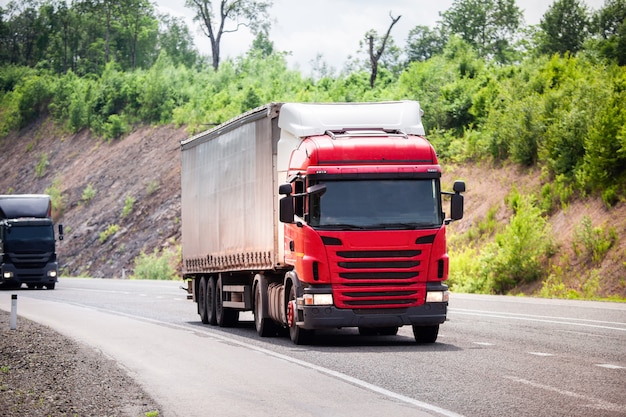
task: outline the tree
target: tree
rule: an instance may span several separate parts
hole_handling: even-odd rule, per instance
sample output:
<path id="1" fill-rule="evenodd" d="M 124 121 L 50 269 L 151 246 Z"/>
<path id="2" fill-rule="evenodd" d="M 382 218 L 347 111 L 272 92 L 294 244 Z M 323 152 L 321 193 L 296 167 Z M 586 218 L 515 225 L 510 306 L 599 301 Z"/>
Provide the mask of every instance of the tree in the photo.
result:
<path id="1" fill-rule="evenodd" d="M 441 28 L 430 29 L 428 26 L 417 26 L 410 30 L 407 40 L 407 48 L 408 62 L 412 62 L 416 61 L 423 62 L 442 52 L 446 43 L 446 38 L 441 32 Z"/>
<path id="2" fill-rule="evenodd" d="M 366 33 L 365 37 L 368 47 L 369 58 L 371 70 L 370 81 L 370 88 L 374 87 L 378 71 L 379 62 L 385 51 L 387 44 L 390 39 L 390 33 L 393 27 L 401 17 L 394 18 L 390 13 L 389 15 L 392 21 L 385 35 L 381 39 L 377 34 L 375 30 L 371 30 Z"/>
<path id="3" fill-rule="evenodd" d="M 134 69 L 141 64 L 152 64 L 156 59 L 155 48 L 158 32 L 158 22 L 154 15 L 154 6 L 147 0 L 126 0 L 119 3 L 120 12 L 119 19 L 121 24 L 118 30 L 123 41 L 119 44 L 118 49 L 121 49 L 122 43 L 125 47 L 125 58 L 129 64 L 130 68 Z"/>
<path id="4" fill-rule="evenodd" d="M 593 31 L 599 35 L 599 48 L 603 55 L 609 58 L 616 59 L 619 65 L 626 65 L 626 0 L 606 0 L 604 6 L 594 15 L 593 22 Z"/>
<path id="5" fill-rule="evenodd" d="M 210 39 L 212 55 L 212 65 L 215 70 L 219 69 L 220 57 L 220 45 L 223 34 L 228 33 L 236 32 L 242 27 L 246 27 L 250 29 L 252 33 L 256 34 L 262 29 L 268 30 L 269 24 L 269 16 L 268 11 L 274 2 L 270 0 L 186 0 L 186 6 L 194 10 L 195 14 L 194 20 L 201 22 L 201 27 L 205 35 Z M 227 28 L 227 23 L 230 21 L 234 22 L 234 27 Z M 219 6 L 219 10 L 215 10 L 214 4 Z"/>
<path id="6" fill-rule="evenodd" d="M 160 19 L 162 26 L 159 32 L 159 42 L 160 50 L 165 52 L 173 64 L 177 65 L 181 64 L 191 68 L 199 61 L 199 56 L 194 44 L 193 39 L 183 18 L 178 18 L 167 15 L 162 15 Z"/>
<path id="7" fill-rule="evenodd" d="M 257 54 L 259 57 L 266 58 L 273 54 L 275 50 L 274 44 L 269 38 L 269 34 L 264 30 L 258 33 L 252 44 L 250 51 L 251 54 Z"/>
<path id="8" fill-rule="evenodd" d="M 582 49 L 583 43 L 588 35 L 589 23 L 589 14 L 586 7 L 577 0 L 556 0 L 548 9 L 543 16 L 539 25 L 542 31 L 540 45 L 540 51 L 547 54 L 552 54 L 557 53 L 564 55 L 566 52 L 575 53 Z"/>
<path id="9" fill-rule="evenodd" d="M 443 18 L 442 23 L 444 31 L 448 34 L 455 34 L 474 47 L 481 57 L 493 57 L 499 62 L 507 62 L 512 61 L 509 57 L 513 49 L 511 45 L 522 23 L 522 12 L 516 5 L 514 0 L 455 0 L 450 9 L 440 14 Z"/>
<path id="10" fill-rule="evenodd" d="M 4 63 L 8 63 L 33 66 L 40 60 L 42 53 L 41 47 L 46 48 L 45 43 L 48 33 L 40 17 L 39 10 L 42 4 L 37 0 L 27 0 L 22 2 L 12 1 L 7 4 L 6 8 L 3 12 L 2 32 L 3 38 L 0 42 L 1 51 L 0 52 Z"/>

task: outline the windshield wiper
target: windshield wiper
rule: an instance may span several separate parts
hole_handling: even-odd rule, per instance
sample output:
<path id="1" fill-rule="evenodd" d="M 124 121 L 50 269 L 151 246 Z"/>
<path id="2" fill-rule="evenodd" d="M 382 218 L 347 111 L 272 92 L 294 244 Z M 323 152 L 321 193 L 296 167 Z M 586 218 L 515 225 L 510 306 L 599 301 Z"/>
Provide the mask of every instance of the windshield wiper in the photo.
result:
<path id="1" fill-rule="evenodd" d="M 380 223 L 376 224 L 368 225 L 368 228 L 375 229 L 415 229 L 429 227 L 434 227 L 436 226 L 429 222 L 399 222 L 397 223 Z"/>
<path id="2" fill-rule="evenodd" d="M 320 228 L 328 230 L 361 230 L 365 229 L 365 227 L 358 225 L 343 223 L 341 224 L 333 224 L 319 225 L 318 228 Z"/>

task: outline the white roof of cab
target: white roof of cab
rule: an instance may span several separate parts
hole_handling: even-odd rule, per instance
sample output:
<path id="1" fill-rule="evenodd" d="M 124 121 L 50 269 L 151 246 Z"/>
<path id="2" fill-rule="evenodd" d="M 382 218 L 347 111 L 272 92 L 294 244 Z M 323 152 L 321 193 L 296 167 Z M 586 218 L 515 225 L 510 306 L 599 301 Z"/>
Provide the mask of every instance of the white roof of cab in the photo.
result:
<path id="1" fill-rule="evenodd" d="M 426 134 L 422 123 L 420 106 L 417 101 L 390 101 L 388 102 L 356 103 L 286 103 L 281 106 L 278 124 L 280 128 L 289 132 L 297 137 L 304 137 L 323 134 L 327 131 L 338 131 L 354 129 L 379 129 L 398 130 L 408 134 L 421 135 Z"/>

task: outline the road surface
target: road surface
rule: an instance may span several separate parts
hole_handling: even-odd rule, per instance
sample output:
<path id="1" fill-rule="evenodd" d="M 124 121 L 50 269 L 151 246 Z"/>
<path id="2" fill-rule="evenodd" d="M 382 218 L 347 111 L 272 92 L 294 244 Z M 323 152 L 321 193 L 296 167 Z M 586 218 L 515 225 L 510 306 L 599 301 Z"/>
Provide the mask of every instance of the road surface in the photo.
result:
<path id="1" fill-rule="evenodd" d="M 54 291 L 38 290 L 0 291 L 0 308 L 9 311 L 11 294 L 18 293 L 18 314 L 50 326 L 113 357 L 163 405 L 163 416 L 276 416 L 296 413 L 300 416 L 538 416 L 626 416 L 626 304 L 458 294 L 451 294 L 449 321 L 442 325 L 437 344 L 424 346 L 415 345 L 410 327 L 401 328 L 397 336 L 363 337 L 354 328 L 319 332 L 314 346 L 294 346 L 288 337 L 261 338 L 256 334 L 251 314 L 243 314 L 238 328 L 226 329 L 202 325 L 180 282 L 85 279 L 62 279 Z"/>

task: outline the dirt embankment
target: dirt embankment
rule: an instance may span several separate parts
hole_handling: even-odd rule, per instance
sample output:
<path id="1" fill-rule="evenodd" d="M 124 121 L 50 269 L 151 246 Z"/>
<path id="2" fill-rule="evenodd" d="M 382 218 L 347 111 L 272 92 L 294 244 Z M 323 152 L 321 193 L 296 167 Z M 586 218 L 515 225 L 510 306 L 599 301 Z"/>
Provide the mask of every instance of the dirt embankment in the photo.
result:
<path id="1" fill-rule="evenodd" d="M 85 132 L 74 135 L 64 135 L 49 122 L 34 125 L 0 140 L 0 193 L 44 193 L 51 187 L 62 195 L 62 204 L 59 211 L 54 213 L 55 220 L 64 225 L 65 239 L 58 244 L 58 253 L 62 274 L 72 276 L 121 277 L 124 271 L 132 272 L 134 258 L 143 250 L 150 254 L 154 249 L 180 243 L 180 141 L 188 137 L 184 130 L 171 127 L 141 128 L 123 139 L 106 142 L 96 138 Z M 83 198 L 88 187 L 94 191 L 92 199 Z M 114 229 L 118 230 L 102 240 L 101 233 Z M 124 207 L 134 200 L 128 213 L 124 216 Z"/>
<path id="2" fill-rule="evenodd" d="M 102 141 L 85 132 L 74 135 L 63 134 L 47 120 L 0 140 L 0 193 L 44 193 L 50 186 L 62 194 L 63 203 L 56 219 L 65 226 L 66 239 L 60 242 L 58 250 L 63 274 L 73 276 L 118 277 L 132 272 L 134 259 L 142 250 L 150 254 L 154 249 L 179 244 L 181 235 L 180 192 L 180 141 L 188 137 L 184 129 L 170 126 L 140 128 L 122 140 Z M 607 210 L 598 198 L 574 201 L 567 209 L 555 213 L 550 220 L 553 234 L 560 254 L 566 254 L 569 284 L 574 288 L 583 284 L 592 269 L 599 274 L 601 287 L 598 295 L 619 295 L 626 298 L 626 203 L 622 202 L 612 210 Z M 496 219 L 504 225 L 511 214 L 504 201 L 514 187 L 521 192 L 538 193 L 541 187 L 540 172 L 535 169 L 523 169 L 513 166 L 496 167 L 484 165 L 444 166 L 444 188 L 449 189 L 454 179 L 463 179 L 467 183 L 465 218 L 451 227 L 450 233 L 463 232 L 484 219 L 490 209 L 496 208 Z M 594 227 L 614 228 L 619 240 L 598 266 L 576 258 L 571 248 L 574 231 L 586 215 L 590 218 Z M 120 227 L 104 241 L 100 235 L 113 226 Z M 88 187 L 95 191 L 91 199 L 82 198 Z M 132 210 L 123 217 L 124 208 L 133 198 Z M 540 288 L 540 284 L 523 290 L 527 295 Z"/>

